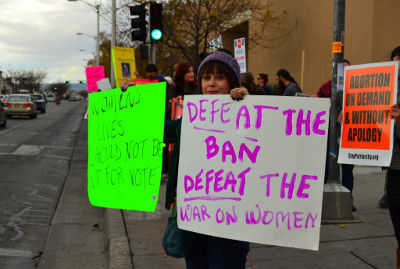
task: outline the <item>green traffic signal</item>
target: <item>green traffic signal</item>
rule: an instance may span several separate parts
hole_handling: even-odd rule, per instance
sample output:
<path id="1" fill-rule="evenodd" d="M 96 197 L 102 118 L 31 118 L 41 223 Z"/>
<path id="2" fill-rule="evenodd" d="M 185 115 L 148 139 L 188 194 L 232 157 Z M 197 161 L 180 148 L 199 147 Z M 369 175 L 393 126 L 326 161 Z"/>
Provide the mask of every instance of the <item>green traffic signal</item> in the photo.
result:
<path id="1" fill-rule="evenodd" d="M 155 29 L 153 30 L 152 30 L 151 34 L 151 38 L 154 40 L 160 40 L 162 37 L 162 33 L 159 29 Z"/>
<path id="2" fill-rule="evenodd" d="M 54 90 L 58 90 L 58 88 L 56 87 L 54 87 Z"/>
<path id="3" fill-rule="evenodd" d="M 70 84 L 71 82 L 70 81 L 66 81 L 66 84 Z"/>

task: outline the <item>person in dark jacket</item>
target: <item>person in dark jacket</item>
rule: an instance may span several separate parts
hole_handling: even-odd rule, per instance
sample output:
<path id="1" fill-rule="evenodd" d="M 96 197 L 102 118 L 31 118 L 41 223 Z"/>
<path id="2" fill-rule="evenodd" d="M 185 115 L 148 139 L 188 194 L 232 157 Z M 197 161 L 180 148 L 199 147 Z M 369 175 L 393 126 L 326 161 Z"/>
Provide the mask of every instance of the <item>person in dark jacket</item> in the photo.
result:
<path id="1" fill-rule="evenodd" d="M 200 92 L 197 86 L 196 87 L 194 68 L 191 64 L 187 63 L 181 63 L 176 66 L 176 67 L 173 80 L 174 82 L 174 89 L 173 93 L 174 97 L 178 97 L 179 96 L 183 98 L 185 96 L 183 95 L 192 94 L 200 94 Z"/>
<path id="2" fill-rule="evenodd" d="M 269 82 L 268 75 L 264 73 L 259 73 L 257 78 L 258 86 L 259 87 L 263 90 L 265 95 L 272 95 L 272 92 L 268 85 L 268 80 Z"/>
<path id="3" fill-rule="evenodd" d="M 322 85 L 319 90 L 316 94 L 317 97 L 321 97 L 330 98 L 331 96 L 331 80 L 329 80 L 329 81 Z M 343 62 L 344 66 L 349 66 L 350 64 L 350 62 L 348 60 L 344 59 Z"/>
<path id="4" fill-rule="evenodd" d="M 387 170 L 387 200 L 390 214 L 395 234 L 396 239 L 398 244 L 397 253 L 397 268 L 400 268 L 400 117 L 399 96 L 400 92 L 398 89 L 397 105 L 392 106 L 391 111 L 391 118 L 395 120 L 394 129 L 394 133 L 393 138 L 394 138 L 392 159 L 390 166 Z M 391 60 L 400 62 L 400 46 L 394 49 L 391 54 Z M 400 75 L 398 79 L 400 80 Z"/>
<path id="5" fill-rule="evenodd" d="M 277 73 L 278 83 L 280 91 L 280 93 L 284 96 L 295 96 L 297 92 L 301 93 L 301 90 L 294 78 L 292 77 L 288 71 L 284 69 L 280 69 Z"/>
<path id="6" fill-rule="evenodd" d="M 190 232 L 185 232 L 186 241 L 190 241 L 190 246 L 187 254 L 185 258 L 187 269 L 230 268 L 245 269 L 246 257 L 249 250 L 249 246 L 248 242 L 244 242 L 211 236 Z M 240 88 L 241 82 L 240 68 L 234 58 L 230 55 L 221 51 L 216 51 L 205 58 L 199 68 L 197 80 L 203 94 L 231 94 L 232 98 L 237 99 L 241 99 L 249 92 L 244 88 Z M 178 170 L 180 143 L 181 118 L 180 120 L 166 122 L 164 131 L 165 143 L 174 143 L 175 145 L 171 158 L 171 165 L 169 171 L 169 179 L 167 184 L 166 201 L 165 208 L 170 209 L 172 204 L 175 202 Z"/>
<path id="7" fill-rule="evenodd" d="M 252 73 L 248 72 L 242 74 L 242 83 L 241 81 L 242 86 L 246 88 L 249 92 L 249 94 L 254 95 L 263 95 L 265 94 L 264 90 L 256 85 L 254 81 L 254 77 Z"/>

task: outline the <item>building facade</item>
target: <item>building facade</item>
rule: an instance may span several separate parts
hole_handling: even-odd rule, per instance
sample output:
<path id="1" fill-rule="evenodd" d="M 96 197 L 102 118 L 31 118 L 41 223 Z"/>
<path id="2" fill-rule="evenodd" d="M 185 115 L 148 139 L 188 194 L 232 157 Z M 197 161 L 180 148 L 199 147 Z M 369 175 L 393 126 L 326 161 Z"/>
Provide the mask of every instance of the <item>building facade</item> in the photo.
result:
<path id="1" fill-rule="evenodd" d="M 267 73 L 270 78 L 270 83 L 275 83 L 276 73 L 281 68 L 287 69 L 302 87 L 303 93 L 314 94 L 319 88 L 323 84 L 331 78 L 334 0 L 277 0 L 278 9 L 286 11 L 286 27 L 292 29 L 279 44 L 268 48 L 254 45 L 247 49 L 247 70 L 255 75 L 259 73 Z M 346 0 L 346 9 L 344 41 L 344 57 L 354 64 L 359 64 L 389 61 L 392 49 L 400 45 L 400 36 L 397 32 L 397 28 L 400 23 L 400 2 L 396 0 Z M 254 24 L 251 20 L 222 34 L 223 46 L 233 51 L 233 39 L 241 37 L 251 37 Z"/>

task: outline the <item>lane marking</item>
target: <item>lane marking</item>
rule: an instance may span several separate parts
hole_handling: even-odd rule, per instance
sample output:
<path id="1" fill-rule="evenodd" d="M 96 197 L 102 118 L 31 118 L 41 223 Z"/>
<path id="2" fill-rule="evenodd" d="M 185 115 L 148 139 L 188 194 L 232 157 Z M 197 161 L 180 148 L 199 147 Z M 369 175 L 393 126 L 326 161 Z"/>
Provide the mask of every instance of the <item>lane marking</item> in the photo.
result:
<path id="1" fill-rule="evenodd" d="M 0 248 L 0 256 L 4 256 L 21 257 L 25 257 L 32 258 L 36 255 L 33 254 L 33 252 L 24 250 L 11 249 L 5 248 Z"/>
<path id="2" fill-rule="evenodd" d="M 2 134 L 4 134 L 12 130 L 21 126 L 25 124 L 26 123 L 22 123 L 20 124 L 15 126 L 5 130 L 5 131 L 0 132 L 0 136 Z"/>

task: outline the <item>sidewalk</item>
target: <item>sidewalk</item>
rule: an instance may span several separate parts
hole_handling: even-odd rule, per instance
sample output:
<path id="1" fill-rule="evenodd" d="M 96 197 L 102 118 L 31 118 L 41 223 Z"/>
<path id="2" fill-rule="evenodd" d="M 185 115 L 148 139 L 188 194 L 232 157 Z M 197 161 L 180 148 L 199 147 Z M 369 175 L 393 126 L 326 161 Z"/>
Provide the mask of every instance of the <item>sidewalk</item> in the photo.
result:
<path id="1" fill-rule="evenodd" d="M 270 246 L 251 244 L 250 257 L 254 268 L 349 268 L 354 269 L 369 268 L 390 269 L 395 268 L 395 254 L 396 244 L 388 210 L 378 208 L 378 201 L 383 192 L 384 182 L 384 173 L 380 168 L 362 167 L 356 167 L 354 171 L 355 175 L 354 190 L 353 194 L 357 211 L 353 213 L 354 221 L 346 224 L 324 224 L 321 228 L 320 248 L 319 252 Z M 176 259 L 165 255 L 161 243 L 163 234 L 169 213 L 164 207 L 164 203 L 165 183 L 161 183 L 160 198 L 156 212 L 152 213 L 129 211 L 123 210 L 122 214 L 128 237 L 134 269 L 149 268 L 185 268 L 184 259 Z M 246 267 L 252 268 L 249 259 Z"/>
<path id="2" fill-rule="evenodd" d="M 43 254 L 40 259 L 38 269 L 64 269 L 75 268 L 96 269 L 107 268 L 107 262 L 104 252 L 103 236 L 101 224 L 102 224 L 104 208 L 90 206 L 87 194 L 87 182 L 86 178 L 87 170 L 87 120 L 81 122 L 81 126 L 70 164 L 70 169 L 66 179 L 54 217 L 51 223 L 49 233 L 44 250 Z M 82 109 L 84 113 L 87 109 Z"/>

